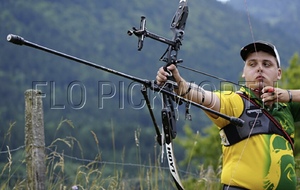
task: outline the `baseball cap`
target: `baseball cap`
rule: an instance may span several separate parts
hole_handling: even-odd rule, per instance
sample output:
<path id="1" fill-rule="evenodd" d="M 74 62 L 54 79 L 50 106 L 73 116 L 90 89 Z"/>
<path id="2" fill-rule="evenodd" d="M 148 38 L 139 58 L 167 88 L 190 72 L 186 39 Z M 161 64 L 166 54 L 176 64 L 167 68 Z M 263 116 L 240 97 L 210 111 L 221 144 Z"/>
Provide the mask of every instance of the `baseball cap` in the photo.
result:
<path id="1" fill-rule="evenodd" d="M 257 41 L 253 43 L 251 43 L 247 45 L 241 49 L 240 54 L 243 60 L 246 61 L 247 58 L 250 53 L 261 51 L 268 53 L 272 55 L 276 58 L 277 62 L 277 66 L 280 67 L 280 58 L 277 50 L 275 46 L 272 44 L 268 42 L 262 41 Z"/>

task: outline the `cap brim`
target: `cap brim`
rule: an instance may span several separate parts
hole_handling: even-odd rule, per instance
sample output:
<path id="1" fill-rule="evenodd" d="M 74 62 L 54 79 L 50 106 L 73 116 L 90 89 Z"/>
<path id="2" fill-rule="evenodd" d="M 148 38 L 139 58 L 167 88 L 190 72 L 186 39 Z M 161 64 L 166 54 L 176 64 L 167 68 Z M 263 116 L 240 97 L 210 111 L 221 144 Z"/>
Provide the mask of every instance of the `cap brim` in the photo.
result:
<path id="1" fill-rule="evenodd" d="M 261 51 L 266 52 L 272 55 L 276 58 L 278 67 L 280 67 L 280 58 L 276 48 L 274 45 L 267 42 L 261 41 L 256 41 L 258 42 L 251 43 L 247 45 L 241 49 L 240 54 L 243 60 L 246 61 L 246 60 L 250 53 L 257 52 Z"/>

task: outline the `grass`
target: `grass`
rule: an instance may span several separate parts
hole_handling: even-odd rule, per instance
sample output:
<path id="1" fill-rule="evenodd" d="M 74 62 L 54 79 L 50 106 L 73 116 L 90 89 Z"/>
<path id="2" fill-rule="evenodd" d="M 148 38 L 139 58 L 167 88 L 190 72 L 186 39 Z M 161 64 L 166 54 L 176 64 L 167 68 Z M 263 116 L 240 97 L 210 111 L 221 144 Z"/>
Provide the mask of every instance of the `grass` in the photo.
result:
<path id="1" fill-rule="evenodd" d="M 98 150 L 98 153 L 93 160 L 88 160 L 83 158 L 83 153 L 81 153 L 82 158 L 73 157 L 58 151 L 58 147 L 63 145 L 71 149 L 76 145 L 83 152 L 83 148 L 80 143 L 76 138 L 69 136 L 62 138 L 56 138 L 49 146 L 45 147 L 46 157 L 45 161 L 46 167 L 46 178 L 45 185 L 48 190 L 60 189 L 60 190 L 76 188 L 80 190 L 91 189 L 120 190 L 135 189 L 152 190 L 159 189 L 163 186 L 166 189 L 174 189 L 168 172 L 166 169 L 160 167 L 159 163 L 150 159 L 149 157 L 149 165 L 147 166 L 142 164 L 140 145 L 139 145 L 141 129 L 139 128 L 135 131 L 136 153 L 136 160 L 137 164 L 128 164 L 124 163 L 125 147 L 121 156 L 122 163 L 115 162 L 115 147 L 113 122 L 110 128 L 112 128 L 113 160 L 106 162 L 101 160 L 101 154 L 97 134 L 91 131 L 91 137 L 87 139 L 93 139 Z M 26 165 L 25 152 L 26 148 L 23 145 L 21 149 L 15 150 L 10 150 L 8 146 L 6 151 L 0 152 L 7 157 L 7 163 L 0 163 L 1 168 L 0 179 L 0 190 L 17 189 L 27 189 L 26 172 Z M 72 128 L 75 128 L 70 120 L 62 120 L 57 127 L 57 131 L 66 124 Z M 136 170 L 136 177 L 128 176 L 126 170 Z M 12 135 L 12 134 L 9 132 L 5 134 L 6 139 Z M 13 125 L 12 125 L 9 130 L 10 132 Z M 151 165 L 151 163 L 155 163 L 155 165 Z M 157 152 L 155 156 L 158 157 Z"/>
<path id="2" fill-rule="evenodd" d="M 140 137 L 141 133 L 141 129 L 137 128 L 135 132 L 136 158 L 136 164 L 128 163 L 124 163 L 125 147 L 121 156 L 122 163 L 116 162 L 114 135 L 113 122 L 111 127 L 113 150 L 113 160 L 109 161 L 105 161 L 101 160 L 101 153 L 98 138 L 96 133 L 91 130 L 91 139 L 93 139 L 97 148 L 98 152 L 93 160 L 88 160 L 83 158 L 83 153 L 81 153 L 82 158 L 72 157 L 56 150 L 62 143 L 71 149 L 76 145 L 81 151 L 85 149 L 76 138 L 70 136 L 63 138 L 56 138 L 50 145 L 45 148 L 46 156 L 45 165 L 46 163 L 46 176 L 45 189 L 50 190 L 68 190 L 72 189 L 85 190 L 126 190 L 130 189 L 135 190 L 159 190 L 163 189 L 170 190 L 176 189 L 170 175 L 169 171 L 165 168 L 161 167 L 160 162 L 160 154 L 156 151 L 161 147 L 154 147 L 155 153 L 154 157 L 158 159 L 154 161 L 149 157 L 148 161 L 149 165 L 144 165 L 141 156 Z M 7 159 L 7 163 L 0 163 L 0 190 L 19 189 L 17 190 L 27 189 L 26 172 L 25 149 L 23 146 L 11 151 L 7 145 L 7 151 L 2 151 L 0 155 L 5 155 Z M 200 189 L 211 190 L 221 189 L 219 177 L 221 169 L 214 170 L 212 167 L 204 168 L 202 164 L 198 168 L 197 176 L 187 174 L 182 181 L 184 187 L 188 190 Z M 297 175 L 300 176 L 300 159 L 296 159 L 296 167 Z M 62 122 L 66 123 L 73 127 L 72 123 L 68 120 L 64 120 L 60 122 L 58 129 L 62 126 Z M 127 170 L 135 170 L 136 176 L 128 176 Z M 12 135 L 8 131 L 3 138 L 8 138 Z M 15 125 L 11 124 L 9 131 Z"/>

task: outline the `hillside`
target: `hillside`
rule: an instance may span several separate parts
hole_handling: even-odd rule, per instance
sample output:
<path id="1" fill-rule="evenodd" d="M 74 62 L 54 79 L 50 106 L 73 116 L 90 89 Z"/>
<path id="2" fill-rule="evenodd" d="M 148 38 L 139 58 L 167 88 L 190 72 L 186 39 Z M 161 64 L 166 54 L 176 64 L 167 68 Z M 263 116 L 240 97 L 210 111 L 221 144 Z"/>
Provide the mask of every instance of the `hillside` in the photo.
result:
<path id="1" fill-rule="evenodd" d="M 245 1 L 235 0 L 230 0 L 226 4 L 237 10 L 243 12 L 247 9 L 250 16 L 262 22 L 274 27 L 277 30 L 279 30 L 287 35 L 299 41 L 300 37 L 297 32 L 300 30 L 300 19 L 299 21 L 300 15 L 299 11 L 300 6 L 300 2 L 298 1 L 293 2 L 289 0 L 285 1 L 280 1 L 266 0 L 262 1 L 258 0 Z"/>
<path id="2" fill-rule="evenodd" d="M 157 0 L 143 2 L 138 0 L 127 1 L 121 0 L 116 3 L 112 1 L 49 0 L 41 1 L 34 0 L 30 3 L 20 0 L 2 2 L 0 9 L 0 23 L 2 24 L 0 32 L 0 67 L 1 87 L 0 118 L 1 136 L 5 135 L 10 123 L 16 122 L 12 130 L 13 140 L 0 138 L 1 150 L 6 150 L 6 146 L 17 148 L 24 144 L 24 91 L 31 88 L 38 88 L 45 94 L 44 103 L 45 125 L 47 146 L 57 137 L 73 136 L 80 141 L 83 149 L 84 157 L 94 158 L 97 153 L 97 148 L 91 134 L 91 130 L 98 136 L 103 160 L 112 159 L 112 148 L 115 148 L 118 161 L 124 147 L 126 148 L 125 162 L 135 160 L 136 147 L 134 134 L 136 130 L 141 130 L 140 142 L 142 159 L 147 163 L 149 154 L 153 159 L 155 132 L 148 111 L 143 105 L 144 101 L 140 91 L 140 86 L 127 79 L 112 75 L 32 48 L 14 45 L 6 41 L 6 36 L 11 33 L 19 35 L 30 41 L 141 78 L 154 79 L 157 70 L 163 63 L 158 61 L 167 46 L 146 38 L 142 52 L 137 52 L 137 38 L 128 36 L 126 31 L 134 26 L 139 27 L 140 15 L 145 15 L 147 20 L 147 29 L 157 34 L 172 39 L 172 34 L 169 25 L 179 1 Z M 189 1 L 190 12 L 185 32 L 185 37 L 179 55 L 184 61 L 184 65 L 236 82 L 243 65 L 239 55 L 240 47 L 253 40 L 246 11 L 234 9 L 231 5 L 213 1 Z M 254 32 L 254 39 L 262 39 L 270 41 L 277 45 L 282 59 L 283 67 L 287 65 L 290 58 L 295 52 L 299 52 L 300 39 L 287 34 L 282 28 L 293 28 L 293 24 L 283 20 L 288 25 L 267 24 L 259 18 L 251 15 L 251 26 Z M 184 119 L 184 108 L 179 108 L 180 117 L 178 122 L 179 136 L 183 125 L 188 124 L 196 131 L 210 124 L 203 112 L 196 109 L 192 109 L 193 121 L 187 123 Z M 182 75 L 188 80 L 200 83 L 204 80 L 214 88 L 218 88 L 220 81 L 211 78 L 182 70 Z M 158 122 L 161 108 L 159 96 L 150 91 L 150 95 Z M 76 129 L 66 126 L 56 131 L 59 122 L 65 119 L 70 119 Z M 65 152 L 77 156 L 81 156 L 77 148 Z M 70 91 L 73 84 L 79 85 Z M 271 7 L 277 9 L 284 8 L 281 6 Z M 257 9 L 256 15 L 263 11 Z M 299 5 L 294 0 L 291 4 Z M 0 161 L 7 161 L 3 156 Z M 87 92 L 83 98 L 82 91 Z M 82 97 L 85 101 L 81 106 Z"/>

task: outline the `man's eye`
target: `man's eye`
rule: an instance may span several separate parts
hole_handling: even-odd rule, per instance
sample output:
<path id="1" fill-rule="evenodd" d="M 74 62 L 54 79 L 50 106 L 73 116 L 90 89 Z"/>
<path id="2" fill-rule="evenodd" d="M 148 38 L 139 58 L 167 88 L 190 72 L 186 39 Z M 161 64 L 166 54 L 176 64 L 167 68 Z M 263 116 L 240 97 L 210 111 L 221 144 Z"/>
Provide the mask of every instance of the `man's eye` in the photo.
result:
<path id="1" fill-rule="evenodd" d="M 271 63 L 267 61 L 263 63 L 265 67 L 269 67 L 271 64 Z"/>
<path id="2" fill-rule="evenodd" d="M 256 65 L 255 62 L 251 62 L 250 61 L 249 66 L 254 67 Z"/>

